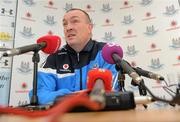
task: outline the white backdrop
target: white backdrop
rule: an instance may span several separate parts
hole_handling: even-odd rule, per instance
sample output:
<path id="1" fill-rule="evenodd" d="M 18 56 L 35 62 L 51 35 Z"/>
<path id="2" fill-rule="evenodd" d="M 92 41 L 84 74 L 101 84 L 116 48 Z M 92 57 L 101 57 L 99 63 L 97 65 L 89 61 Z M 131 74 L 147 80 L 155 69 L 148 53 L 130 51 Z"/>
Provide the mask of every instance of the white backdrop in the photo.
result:
<path id="1" fill-rule="evenodd" d="M 150 71 L 160 74 L 165 77 L 169 87 L 171 90 L 175 91 L 176 85 L 180 80 L 180 30 L 180 17 L 178 0 L 68 0 L 64 1 L 56 0 L 41 1 L 29 0 L 20 0 L 18 3 L 16 23 L 15 38 L 14 47 L 17 47 L 34 43 L 40 37 L 47 34 L 54 34 L 60 36 L 64 45 L 64 39 L 62 23 L 62 19 L 65 12 L 71 8 L 80 8 L 88 12 L 88 13 L 92 19 L 94 26 L 93 35 L 93 39 L 97 39 L 99 41 L 120 43 L 124 51 L 124 59 L 131 63 L 133 66 L 137 66 Z M 9 105 L 15 106 L 29 103 L 28 93 L 32 86 L 32 74 L 33 72 L 32 53 L 28 53 L 23 55 L 14 57 L 13 60 L 10 99 Z M 144 78 L 146 85 L 158 96 L 168 99 L 172 97 L 162 88 L 165 86 L 165 82 L 160 82 Z M 138 89 L 130 84 L 131 80 L 127 75 L 125 89 L 133 91 L 138 95 Z M 166 104 L 157 102 L 151 106 L 154 107 L 163 107 L 168 105 Z M 45 61 L 46 55 L 41 53 L 41 62 Z"/>

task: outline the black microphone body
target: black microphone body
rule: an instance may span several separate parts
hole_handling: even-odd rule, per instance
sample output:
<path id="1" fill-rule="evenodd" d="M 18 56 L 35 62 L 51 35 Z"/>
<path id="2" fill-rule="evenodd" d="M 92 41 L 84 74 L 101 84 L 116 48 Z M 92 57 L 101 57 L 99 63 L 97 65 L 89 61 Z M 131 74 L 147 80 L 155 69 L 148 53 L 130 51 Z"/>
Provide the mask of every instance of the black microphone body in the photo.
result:
<path id="1" fill-rule="evenodd" d="M 151 79 L 158 80 L 164 80 L 164 77 L 161 76 L 157 74 L 153 73 L 149 71 L 144 70 L 138 67 L 134 68 L 133 68 L 138 74 Z"/>
<path id="2" fill-rule="evenodd" d="M 144 81 L 134 69 L 130 66 L 128 62 L 122 59 L 121 58 L 118 54 L 114 53 L 113 52 L 112 57 L 113 59 L 116 64 L 117 68 L 118 67 L 117 69 L 121 69 L 131 77 L 133 82 L 135 82 L 136 86 L 137 84 L 139 89 L 140 95 L 145 95 L 147 94 L 146 89 L 141 85 L 144 84 Z"/>
<path id="3" fill-rule="evenodd" d="M 164 77 L 158 74 L 145 70 L 139 67 L 134 68 L 136 67 L 132 67 L 133 69 L 138 75 L 146 77 L 151 79 L 158 80 L 164 80 Z M 125 68 L 124 70 L 123 67 L 120 65 L 119 65 L 121 61 L 118 61 L 117 57 L 118 58 L 117 56 L 114 56 L 114 59 L 117 60 L 118 63 L 116 63 L 116 69 L 118 70 L 122 70 L 122 73 L 132 72 L 133 71 L 128 71 L 127 68 L 125 72 Z M 126 61 L 122 59 L 126 64 L 130 66 L 130 64 Z"/>
<path id="4" fill-rule="evenodd" d="M 143 80 L 136 72 L 125 60 L 121 59 L 121 58 L 118 54 L 114 53 L 113 52 L 112 57 L 116 65 L 119 69 L 123 69 L 125 73 L 126 72 L 133 80 L 134 81 L 138 84 Z"/>
<path id="5" fill-rule="evenodd" d="M 90 93 L 90 99 L 93 101 L 95 101 L 99 103 L 103 106 L 105 106 L 105 85 L 103 80 L 101 79 L 96 79 L 94 86 L 91 92 Z"/>
<path id="6" fill-rule="evenodd" d="M 32 51 L 38 51 L 47 46 L 46 42 L 41 42 L 41 43 L 29 45 L 16 48 L 14 48 L 10 50 L 5 51 L 3 54 L 4 57 L 15 56 L 13 55 L 18 55 Z"/>

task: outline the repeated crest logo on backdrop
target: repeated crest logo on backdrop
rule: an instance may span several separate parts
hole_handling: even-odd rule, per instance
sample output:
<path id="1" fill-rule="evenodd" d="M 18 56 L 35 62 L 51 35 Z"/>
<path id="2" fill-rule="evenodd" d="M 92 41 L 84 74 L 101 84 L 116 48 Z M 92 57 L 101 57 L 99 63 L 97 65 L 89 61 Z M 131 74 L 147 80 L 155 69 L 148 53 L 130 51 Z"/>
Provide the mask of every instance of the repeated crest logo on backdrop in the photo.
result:
<path id="1" fill-rule="evenodd" d="M 24 4 L 28 5 L 29 6 L 33 6 L 37 3 L 35 3 L 34 0 L 22 0 Z"/>
<path id="2" fill-rule="evenodd" d="M 128 45 L 127 47 L 127 51 L 125 52 L 127 56 L 129 56 L 133 57 L 137 55 L 139 51 L 137 49 L 136 51 L 135 45 Z"/>
<path id="3" fill-rule="evenodd" d="M 159 48 L 156 44 L 157 43 L 151 43 L 149 47 L 150 47 L 147 51 L 147 53 L 158 52 L 163 50 Z"/>
<path id="4" fill-rule="evenodd" d="M 23 30 L 20 32 L 22 36 L 22 37 L 27 38 L 29 39 L 34 37 L 35 34 L 32 32 L 32 27 L 29 27 L 25 26 L 21 29 Z"/>
<path id="5" fill-rule="evenodd" d="M 175 8 L 176 7 L 172 4 L 173 5 L 166 6 L 165 10 L 166 10 L 164 13 L 165 15 L 170 16 L 175 15 L 179 10 Z"/>
<path id="6" fill-rule="evenodd" d="M 51 26 L 56 25 L 57 21 L 55 21 L 55 16 L 49 15 L 47 15 L 45 20 L 44 21 L 46 24 Z"/>
<path id="7" fill-rule="evenodd" d="M 66 3 L 64 9 L 66 11 L 67 11 L 73 8 L 73 4 L 71 3 Z"/>
<path id="8" fill-rule="evenodd" d="M 88 12 L 92 21 L 94 28 L 93 32 L 95 36 L 92 37 L 99 41 L 119 43 L 124 49 L 125 56 L 123 57 L 133 66 L 137 66 L 142 67 L 148 70 L 157 72 L 167 77 L 167 74 L 177 72 L 180 62 L 178 57 L 179 55 L 180 44 L 179 29 L 180 29 L 179 22 L 179 9 L 178 0 L 174 0 L 170 1 L 166 0 L 133 0 L 101 1 L 92 2 L 91 0 L 84 1 L 81 3 L 70 0 L 65 1 L 55 0 L 42 1 L 30 0 L 20 0 L 18 3 L 18 10 L 20 10 L 17 16 L 17 23 L 12 22 L 4 25 L 12 28 L 16 26 L 16 33 L 15 44 L 27 43 L 31 42 L 34 43 L 38 37 L 48 34 L 52 35 L 54 34 L 63 35 L 63 30 L 61 22 L 64 13 L 72 8 L 80 8 Z M 21 104 L 27 103 L 26 93 L 31 87 L 31 81 L 24 81 L 15 77 L 12 78 L 19 82 L 18 88 L 13 88 L 11 95 L 15 97 L 10 99 L 10 104 Z M 32 72 L 31 60 L 17 58 L 19 65 L 13 66 L 12 70 L 23 76 L 21 77 L 28 77 L 26 79 L 30 80 L 29 76 Z M 9 47 L 6 42 L 11 42 L 13 39 L 13 34 L 9 31 L 0 32 L 1 47 Z M 152 82 L 147 81 L 148 85 L 151 89 L 156 90 L 158 95 L 164 98 L 167 97 L 166 93 L 162 92 L 162 83 L 156 83 L 154 86 Z M 16 12 L 12 8 L 0 7 L 3 12 L 0 17 L 5 16 L 12 19 Z M 0 64 L 7 68 L 10 63 L 9 60 L 2 59 Z M 128 88 L 138 93 L 138 88 L 132 87 L 129 83 Z M 65 63 L 61 70 L 64 71 L 68 71 L 69 67 Z M 16 103 L 13 101 L 17 95 L 22 97 L 23 100 L 17 100 Z M 171 55 L 167 62 L 163 57 Z M 174 75 L 174 81 L 177 81 L 179 75 Z M 159 107 L 166 106 L 158 103 L 154 106 Z M 37 17 L 37 11 L 44 11 L 39 15 Z M 11 0 L 2 0 L 7 4 Z M 98 67 L 96 63 L 95 62 L 94 67 Z M 161 6 L 158 5 L 161 1 Z M 12 75 L 16 77 L 16 74 Z"/>
<path id="9" fill-rule="evenodd" d="M 140 4 L 143 6 L 146 6 L 152 4 L 153 0 L 141 0 Z"/>
<path id="10" fill-rule="evenodd" d="M 33 18 L 33 17 L 32 13 L 28 11 L 23 15 L 25 16 L 21 17 L 21 19 L 33 22 L 37 21 Z"/>
<path id="11" fill-rule="evenodd" d="M 112 8 L 109 3 L 105 4 L 103 2 L 102 6 L 102 10 L 101 8 L 102 12 L 107 13 L 112 11 Z"/>
<path id="12" fill-rule="evenodd" d="M 170 47 L 169 45 L 170 48 L 177 49 L 177 50 L 180 49 L 180 37 L 176 37 L 178 38 L 172 38 L 171 43 Z"/>
<path id="13" fill-rule="evenodd" d="M 122 23 L 126 25 L 132 24 L 135 20 L 134 19 L 132 16 L 133 15 L 125 15 L 123 18 L 123 19 Z"/>
<path id="14" fill-rule="evenodd" d="M 112 33 L 113 32 L 105 32 L 104 35 L 103 40 L 106 42 L 113 42 L 115 38 Z"/>
<path id="15" fill-rule="evenodd" d="M 32 69 L 30 65 L 30 62 L 22 61 L 20 64 L 20 65 L 17 69 L 18 72 L 24 75 L 25 74 L 27 74 L 32 73 Z"/>
<path id="16" fill-rule="evenodd" d="M 153 70 L 156 70 L 157 71 L 162 69 L 164 65 L 163 63 L 162 65 L 160 58 L 152 58 L 150 62 L 150 63 L 149 67 Z"/>

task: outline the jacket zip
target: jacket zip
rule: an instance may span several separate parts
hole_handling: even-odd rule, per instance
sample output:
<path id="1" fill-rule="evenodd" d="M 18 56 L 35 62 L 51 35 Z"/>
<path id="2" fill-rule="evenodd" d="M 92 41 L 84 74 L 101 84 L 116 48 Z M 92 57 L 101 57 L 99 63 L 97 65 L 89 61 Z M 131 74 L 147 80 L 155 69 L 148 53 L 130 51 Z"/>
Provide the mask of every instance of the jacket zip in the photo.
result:
<path id="1" fill-rule="evenodd" d="M 82 68 L 80 68 L 80 90 L 82 90 Z"/>
<path id="2" fill-rule="evenodd" d="M 80 68 L 80 90 L 82 90 L 82 68 Z M 77 53 L 77 59 L 79 64 L 79 58 L 80 60 L 79 56 L 79 53 Z"/>

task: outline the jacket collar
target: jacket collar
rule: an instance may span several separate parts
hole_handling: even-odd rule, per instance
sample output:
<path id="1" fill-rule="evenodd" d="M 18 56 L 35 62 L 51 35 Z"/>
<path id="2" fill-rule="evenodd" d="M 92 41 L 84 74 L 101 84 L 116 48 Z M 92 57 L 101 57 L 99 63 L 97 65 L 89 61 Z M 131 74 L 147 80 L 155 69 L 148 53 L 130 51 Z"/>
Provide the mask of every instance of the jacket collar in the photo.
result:
<path id="1" fill-rule="evenodd" d="M 94 43 L 94 42 L 91 38 L 86 45 L 83 49 L 84 50 L 79 51 L 82 52 L 90 52 L 92 50 Z M 78 53 L 73 49 L 72 49 L 67 43 L 65 47 L 67 51 L 73 53 Z"/>

